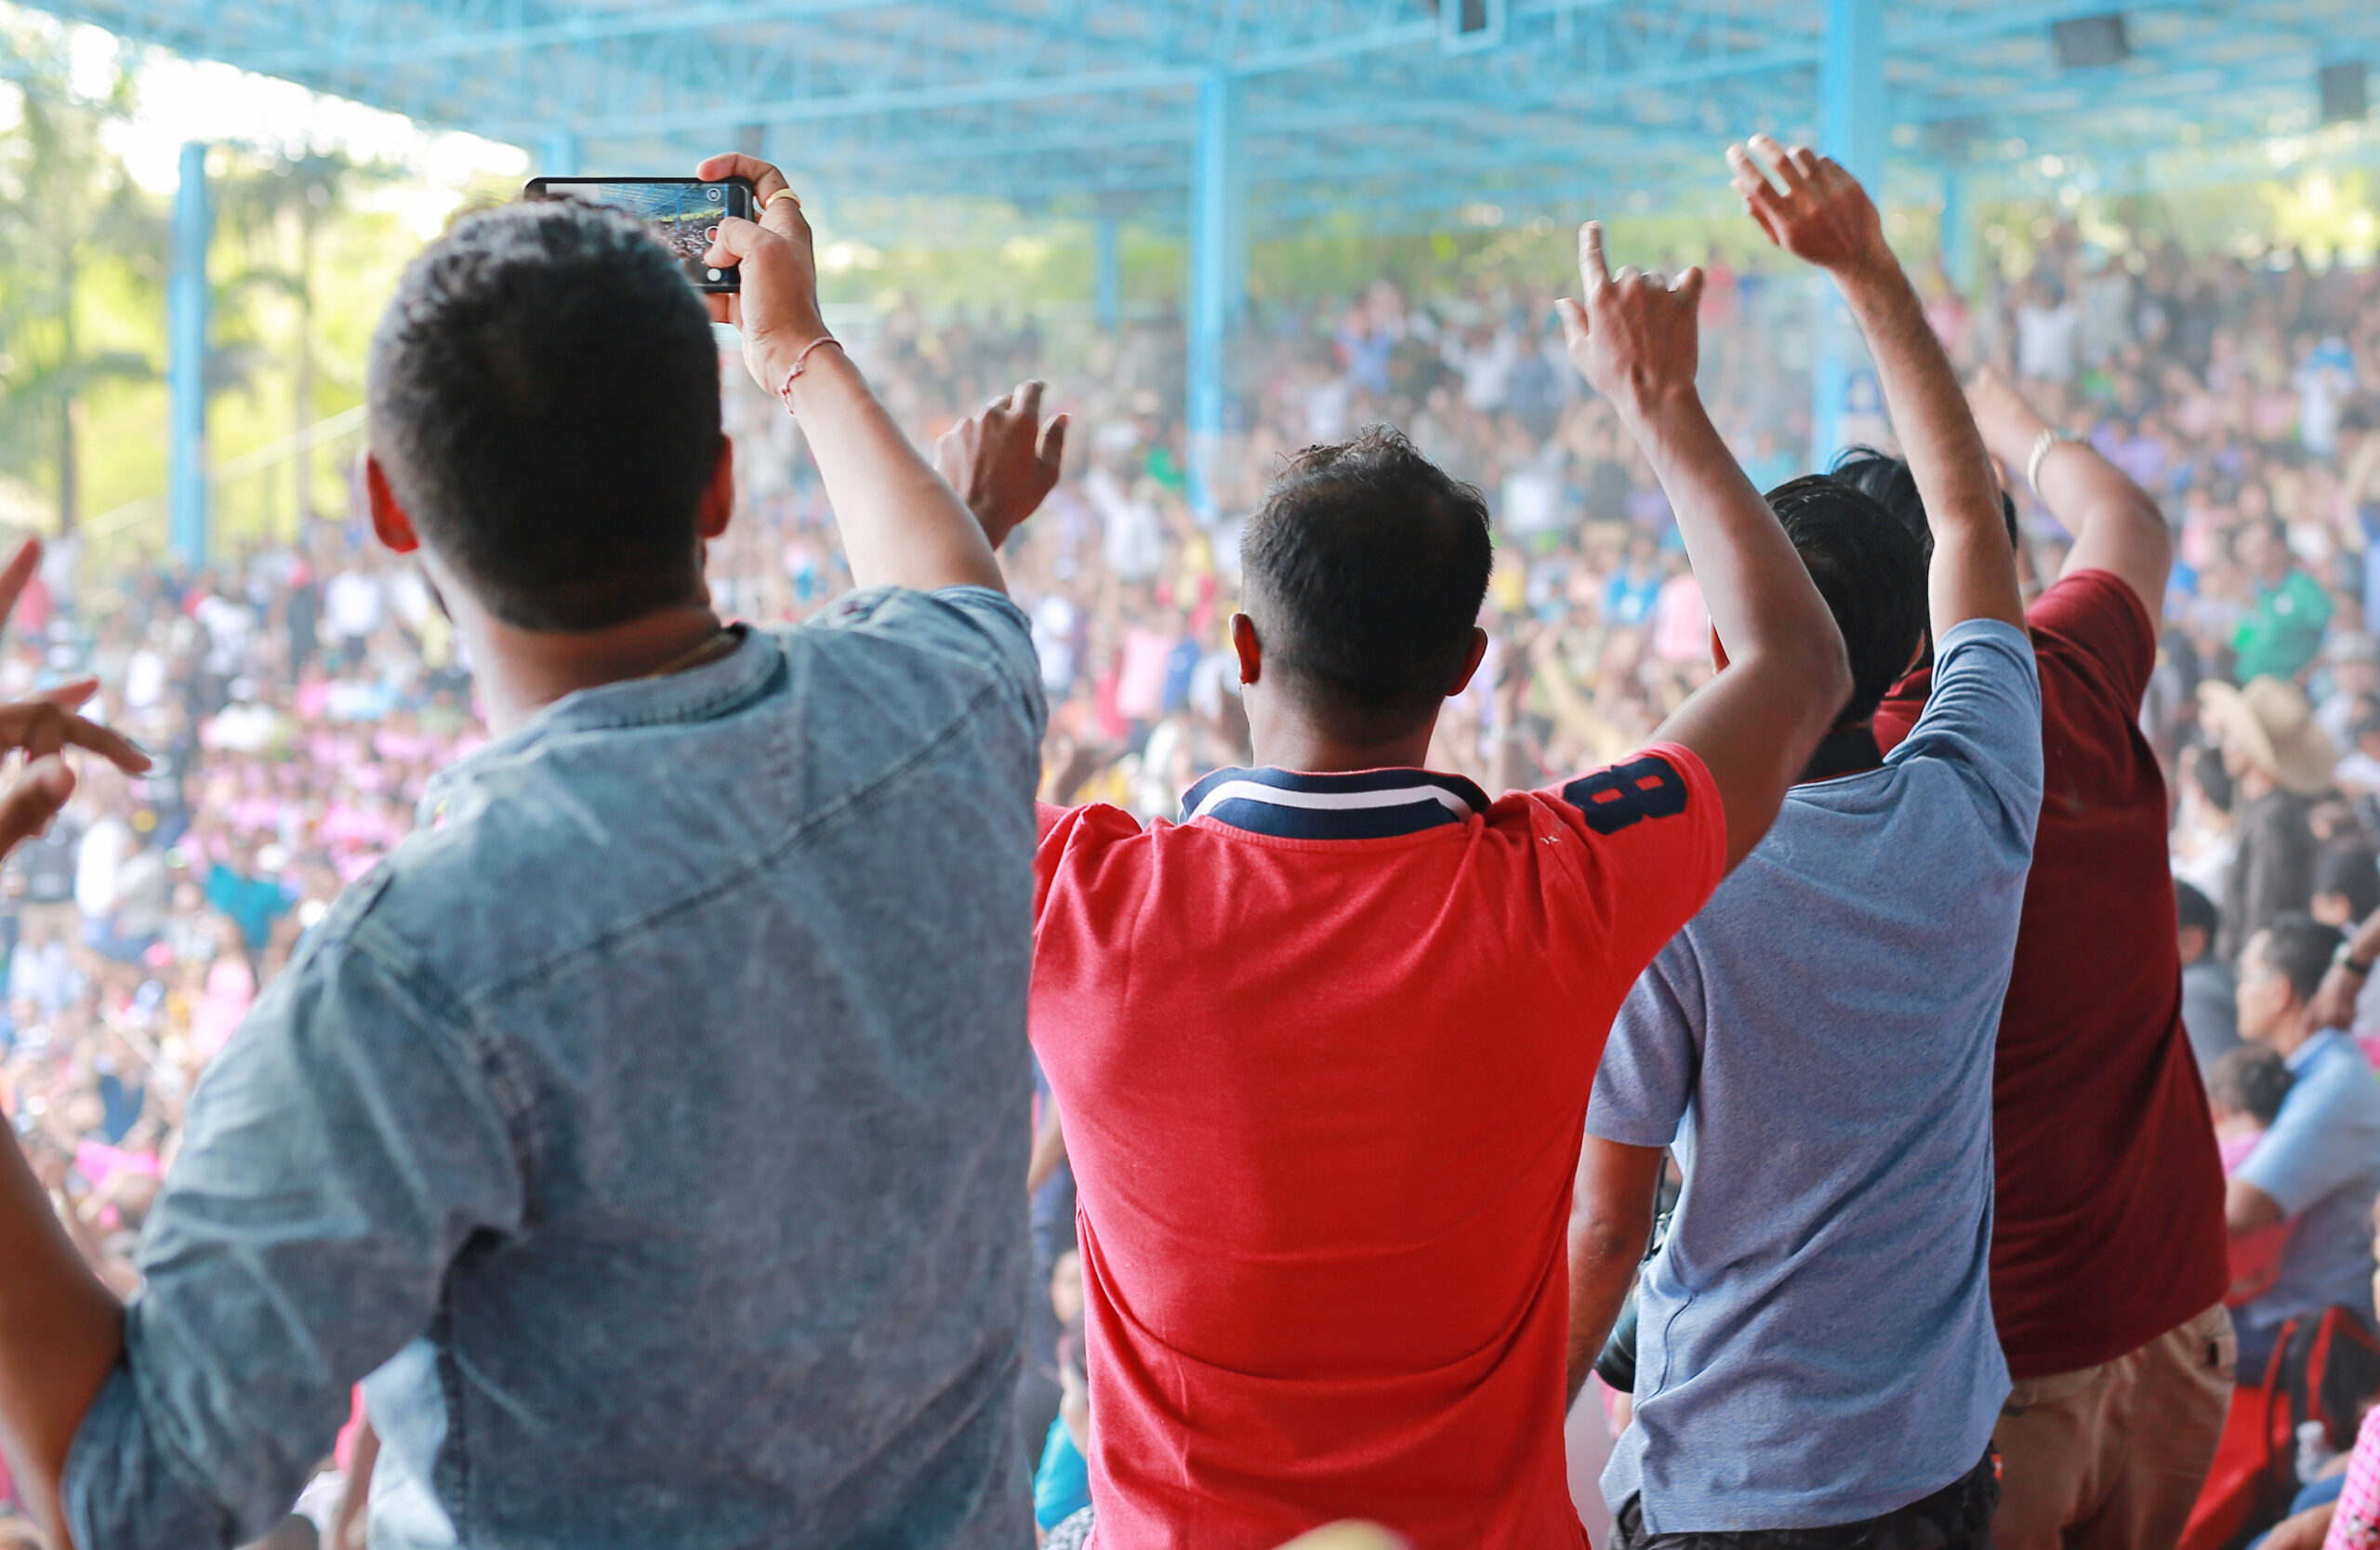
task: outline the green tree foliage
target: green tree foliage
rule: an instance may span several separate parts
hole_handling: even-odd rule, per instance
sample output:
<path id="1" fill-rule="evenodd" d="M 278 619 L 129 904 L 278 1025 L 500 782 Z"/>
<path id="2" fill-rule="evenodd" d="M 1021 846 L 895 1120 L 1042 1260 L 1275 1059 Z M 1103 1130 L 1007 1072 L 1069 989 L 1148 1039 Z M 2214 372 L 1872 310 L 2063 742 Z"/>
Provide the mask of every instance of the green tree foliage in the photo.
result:
<path id="1" fill-rule="evenodd" d="M 0 98 L 13 97 L 16 122 L 0 139 L 0 470 L 49 495 L 60 531 L 72 530 L 82 513 L 80 432 L 84 399 L 103 381 L 152 376 L 155 363 L 139 352 L 93 342 L 87 322 L 96 271 L 112 269 L 111 279 L 135 278 L 132 256 L 155 250 L 164 237 L 157 215 L 101 141 L 102 126 L 128 107 L 129 81 L 119 73 L 105 98 L 80 99 L 71 91 L 62 41 L 21 27 L 0 32 Z"/>

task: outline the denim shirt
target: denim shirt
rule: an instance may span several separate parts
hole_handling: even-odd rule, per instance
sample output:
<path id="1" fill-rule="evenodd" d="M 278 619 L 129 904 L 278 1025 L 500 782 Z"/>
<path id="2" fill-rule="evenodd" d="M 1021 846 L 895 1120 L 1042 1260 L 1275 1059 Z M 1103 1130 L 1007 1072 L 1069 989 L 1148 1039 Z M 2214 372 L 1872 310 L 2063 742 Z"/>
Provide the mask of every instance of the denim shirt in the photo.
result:
<path id="1" fill-rule="evenodd" d="M 185 1144 L 146 1228 L 125 1353 L 76 1437 L 64 1488 L 73 1532 L 84 1550 L 182 1550 L 254 1539 L 284 1514 L 345 1421 L 359 1379 L 382 1443 L 370 1502 L 375 1550 L 455 1545 L 582 1549 L 859 1544 L 1015 1549 L 1032 1543 L 1027 1483 L 1013 1416 L 1026 1288 L 1027 988 L 1041 685 L 1025 616 L 996 592 L 856 593 L 810 627 L 748 634 L 715 664 L 574 694 L 440 775 L 424 800 L 423 827 L 340 899 L 205 1075 L 190 1106 Z"/>

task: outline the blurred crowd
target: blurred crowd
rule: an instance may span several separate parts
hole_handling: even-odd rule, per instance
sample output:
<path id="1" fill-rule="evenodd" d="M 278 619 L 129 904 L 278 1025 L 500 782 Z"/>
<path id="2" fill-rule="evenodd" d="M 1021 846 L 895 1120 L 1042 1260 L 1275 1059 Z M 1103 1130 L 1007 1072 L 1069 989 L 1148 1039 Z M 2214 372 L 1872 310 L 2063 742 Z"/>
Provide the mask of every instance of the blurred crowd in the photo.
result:
<path id="1" fill-rule="evenodd" d="M 1441 723 L 1432 762 L 1497 789 L 1543 784 L 1634 749 L 1709 673 L 1708 622 L 1667 502 L 1634 445 L 1567 364 L 1548 293 L 1504 285 L 1414 296 L 1383 280 L 1349 298 L 1260 308 L 1234 340 L 1227 428 L 1206 445 L 1183 433 L 1181 327 L 1162 314 L 1055 349 L 1033 322 L 932 316 L 906 303 L 845 331 L 882 397 L 922 444 L 1024 378 L 1043 377 L 1074 422 L 1064 482 L 1003 558 L 1032 629 L 1052 709 L 1043 796 L 1169 815 L 1197 775 L 1250 757 L 1223 627 L 1236 597 L 1237 528 L 1279 455 L 1384 421 L 1487 495 L 1499 532 L 1488 665 Z M 181 1106 L 201 1070 L 337 894 L 409 831 L 427 775 L 479 741 L 468 665 L 419 571 L 372 546 L 359 511 L 311 523 L 300 542 L 247 547 L 205 572 L 99 563 L 72 539 L 56 543 L 0 654 L 0 700 L 97 675 L 97 713 L 157 756 L 139 780 L 92 765 L 67 815 L 0 873 L 0 1098 L 82 1247 L 120 1292 L 136 1284 L 128 1250 L 173 1149 Z M 1964 296 L 1938 272 L 1923 278 L 1936 327 L 1962 365 L 1998 365 L 2054 421 L 2088 439 L 2160 499 L 2180 540 L 2157 682 L 2143 718 L 2175 792 L 2175 867 L 2202 900 L 2200 973 L 2224 973 L 2241 941 L 2280 914 L 2314 909 L 2347 926 L 2380 908 L 2380 271 L 2196 255 L 2144 234 L 2111 251 L 2056 230 L 2030 271 Z M 804 617 L 849 584 L 799 427 L 735 370 L 725 375 L 744 509 L 708 560 L 722 611 L 764 623 Z M 1735 272 L 1706 258 L 1704 396 L 1740 461 L 1765 489 L 1807 470 L 1810 358 L 1828 325 L 1807 282 Z M 1057 1289 L 1035 1335 L 1051 1453 L 1080 1421 L 1079 1295 L 1062 1154 L 1051 1148 L 1036 1181 L 1043 1272 Z M 2030 575 L 2055 576 L 2064 537 L 2011 468 Z M 1884 442 L 1871 386 L 1853 373 L 1850 438 Z M 2192 1039 L 2211 1064 L 2239 1038 L 2193 1013 Z M 2365 997 L 2353 1032 L 2380 1035 L 2380 998 Z"/>

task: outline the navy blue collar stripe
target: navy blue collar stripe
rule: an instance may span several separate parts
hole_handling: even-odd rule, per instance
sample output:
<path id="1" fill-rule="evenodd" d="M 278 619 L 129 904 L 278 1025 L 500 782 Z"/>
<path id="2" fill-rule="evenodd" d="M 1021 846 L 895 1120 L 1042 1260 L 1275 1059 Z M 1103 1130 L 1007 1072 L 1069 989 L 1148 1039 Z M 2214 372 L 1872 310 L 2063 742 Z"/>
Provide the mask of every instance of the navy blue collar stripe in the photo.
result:
<path id="1" fill-rule="evenodd" d="M 1464 778 L 1415 770 L 1387 770 L 1315 775 L 1274 769 L 1216 771 L 1195 785 L 1183 798 L 1183 822 L 1207 817 L 1247 831 L 1288 839 L 1362 839 L 1394 837 L 1460 823 L 1467 816 L 1487 812 L 1489 801 L 1475 784 Z"/>

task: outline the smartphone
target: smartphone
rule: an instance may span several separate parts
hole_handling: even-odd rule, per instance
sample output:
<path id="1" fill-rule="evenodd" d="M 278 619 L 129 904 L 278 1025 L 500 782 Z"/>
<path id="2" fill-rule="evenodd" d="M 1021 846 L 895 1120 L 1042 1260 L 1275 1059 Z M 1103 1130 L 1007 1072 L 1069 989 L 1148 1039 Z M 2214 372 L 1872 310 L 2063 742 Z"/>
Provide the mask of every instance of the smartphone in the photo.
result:
<path id="1" fill-rule="evenodd" d="M 740 177 L 713 182 L 693 178 L 582 178 L 539 177 L 526 182 L 522 196 L 533 200 L 570 199 L 615 208 L 649 224 L 682 262 L 690 281 L 699 292 L 732 293 L 741 289 L 738 271 L 734 266 L 714 267 L 704 261 L 723 217 L 755 219 L 755 194 L 751 180 Z"/>

